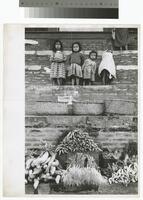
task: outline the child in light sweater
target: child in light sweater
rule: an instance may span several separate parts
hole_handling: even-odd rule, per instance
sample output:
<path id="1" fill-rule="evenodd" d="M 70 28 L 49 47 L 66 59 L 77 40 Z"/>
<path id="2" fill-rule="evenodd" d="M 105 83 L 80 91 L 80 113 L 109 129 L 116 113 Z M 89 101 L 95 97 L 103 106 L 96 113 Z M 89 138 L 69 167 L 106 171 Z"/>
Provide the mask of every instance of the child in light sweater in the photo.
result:
<path id="1" fill-rule="evenodd" d="M 66 58 L 63 52 L 63 47 L 62 42 L 57 40 L 58 41 L 55 41 L 53 48 L 52 56 L 50 57 L 51 65 L 51 70 L 50 77 L 52 81 L 52 84 L 55 85 L 62 85 L 63 83 L 63 79 L 64 81 L 66 72 L 65 68 L 65 64 Z"/>
<path id="2" fill-rule="evenodd" d="M 95 51 L 91 51 L 89 54 L 89 58 L 85 60 L 85 61 L 82 67 L 83 75 L 83 85 L 91 85 L 95 80 L 95 75 L 97 67 L 96 66 L 97 52 Z"/>

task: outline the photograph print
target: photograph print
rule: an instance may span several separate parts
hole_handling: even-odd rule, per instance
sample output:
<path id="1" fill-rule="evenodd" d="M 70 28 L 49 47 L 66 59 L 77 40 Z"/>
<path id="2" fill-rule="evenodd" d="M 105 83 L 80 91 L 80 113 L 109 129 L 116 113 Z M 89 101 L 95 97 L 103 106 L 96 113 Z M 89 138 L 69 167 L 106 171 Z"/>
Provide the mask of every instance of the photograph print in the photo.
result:
<path id="1" fill-rule="evenodd" d="M 118 195 L 138 195 L 138 112 L 137 108 L 138 100 L 138 38 L 139 30 L 137 26 L 112 26 L 106 27 L 99 25 L 72 27 L 67 25 L 66 27 L 61 26 L 57 27 L 29 27 L 25 28 L 25 132 L 25 194 L 41 195 L 50 194 L 67 194 L 80 195 L 78 194 L 99 195 L 111 194 Z"/>

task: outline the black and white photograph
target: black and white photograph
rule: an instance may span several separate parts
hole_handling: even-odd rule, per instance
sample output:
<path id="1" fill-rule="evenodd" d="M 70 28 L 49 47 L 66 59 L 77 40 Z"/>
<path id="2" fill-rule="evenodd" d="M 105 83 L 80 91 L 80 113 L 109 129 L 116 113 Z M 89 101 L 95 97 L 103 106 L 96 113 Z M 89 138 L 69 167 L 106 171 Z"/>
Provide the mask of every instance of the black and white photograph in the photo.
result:
<path id="1" fill-rule="evenodd" d="M 25 194 L 42 195 L 48 194 L 65 195 L 69 194 L 78 195 L 84 194 L 89 195 L 104 195 L 108 194 L 113 195 L 138 195 L 138 113 L 137 109 L 138 99 L 138 33 L 139 31 L 138 26 L 105 26 L 100 25 L 72 27 L 68 24 L 67 26 L 49 27 L 29 27 L 25 28 L 25 132 Z"/>

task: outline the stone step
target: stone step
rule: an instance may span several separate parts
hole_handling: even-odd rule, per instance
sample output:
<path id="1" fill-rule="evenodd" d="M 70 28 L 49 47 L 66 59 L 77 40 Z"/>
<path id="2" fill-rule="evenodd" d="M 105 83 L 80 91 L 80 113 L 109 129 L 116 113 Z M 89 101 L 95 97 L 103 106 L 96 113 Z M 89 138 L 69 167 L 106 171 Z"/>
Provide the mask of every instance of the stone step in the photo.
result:
<path id="1" fill-rule="evenodd" d="M 92 102 L 93 103 L 85 102 L 79 102 L 81 103 L 75 102 L 74 101 L 72 105 L 68 105 L 68 103 L 58 103 L 43 101 L 34 101 L 36 102 L 30 101 L 26 102 L 25 111 L 26 115 L 71 115 L 95 115 L 110 114 L 129 115 L 136 115 L 137 113 L 137 103 L 136 101 L 126 100 L 119 100 L 113 99 L 115 100 L 108 100 Z"/>
<path id="2" fill-rule="evenodd" d="M 79 102 L 86 102 L 91 103 L 96 101 L 113 100 L 121 100 L 119 99 L 126 100 L 136 100 L 137 96 L 137 93 L 124 93 L 126 92 L 119 94 L 121 93 L 106 93 L 108 92 L 103 93 L 99 92 L 99 93 L 92 94 L 86 93 L 82 94 L 79 96 L 74 98 L 74 101 Z M 29 92 L 27 95 L 26 93 L 26 102 L 33 101 L 41 101 L 54 102 L 54 103 L 58 102 L 58 98 L 63 96 L 63 97 L 66 95 L 58 95 L 56 94 L 52 96 L 53 95 L 48 94 L 44 94 L 40 96 L 39 95 L 31 94 L 30 96 Z"/>
<path id="3" fill-rule="evenodd" d="M 25 74 L 25 82 L 26 86 L 33 85 L 51 85 L 50 75 L 44 72 L 38 71 L 39 72 L 26 71 Z M 136 84 L 137 82 L 137 76 L 138 71 L 134 69 L 132 70 L 128 69 L 130 70 L 117 70 L 117 77 L 112 84 L 126 83 L 127 84 Z M 101 85 L 102 83 L 100 77 L 96 76 L 96 82 L 93 83 L 93 85 L 99 84 Z M 67 78 L 64 84 L 66 85 L 70 85 L 71 84 L 69 79 Z M 82 85 L 82 80 L 81 83 Z"/>
<path id="4" fill-rule="evenodd" d="M 79 90 L 84 91 L 82 90 L 87 91 L 105 91 L 103 90 L 114 91 L 112 90 L 116 91 L 124 89 L 123 90 L 133 89 L 137 89 L 137 84 L 130 84 L 132 85 L 125 83 L 127 84 L 123 83 L 119 83 L 118 85 L 111 85 L 113 84 L 108 85 L 104 85 L 88 86 L 51 86 L 47 85 L 41 86 L 42 85 L 36 86 L 38 85 L 32 85 L 26 86 L 26 89 L 33 91 L 35 90 L 39 91 L 38 90 L 42 92 L 42 91 L 46 92 L 46 91 L 50 92 L 57 91 L 57 92 L 62 91 L 67 91 L 68 93 L 69 89 L 71 91 Z"/>
<path id="5" fill-rule="evenodd" d="M 54 86 L 30 86 L 26 87 L 25 98 L 26 98 L 26 102 L 33 101 L 33 102 L 37 101 L 58 102 L 58 98 L 61 97 L 71 96 L 71 94 L 75 102 L 88 102 L 92 103 L 97 101 L 112 100 L 136 100 L 137 98 L 137 85 L 135 84 L 130 85 L 126 84 L 119 84 L 117 85 L 109 85 L 103 86 L 97 85 L 93 87 L 94 86 L 81 86 L 77 87 L 67 86 L 60 87 Z"/>
<path id="6" fill-rule="evenodd" d="M 61 103 L 45 102 L 43 101 L 39 102 L 35 102 L 31 101 L 33 102 L 28 102 L 26 105 L 26 114 L 29 115 L 64 115 L 68 115 L 72 113 L 72 114 L 79 115 L 87 115 L 85 114 L 94 115 L 99 115 L 103 113 L 104 111 L 104 104 L 103 102 L 87 103 L 74 103 L 73 105 L 69 105 L 66 103 Z"/>
<path id="7" fill-rule="evenodd" d="M 102 94 L 104 93 L 100 93 L 98 94 L 91 94 L 93 95 L 87 94 L 83 94 L 78 97 L 74 98 L 74 101 L 78 103 L 90 103 L 101 102 L 111 100 L 111 101 L 113 100 L 132 101 L 136 101 L 137 99 L 136 94 L 128 93 L 129 94 L 124 93 L 124 94 L 109 93 Z M 38 97 L 34 95 L 29 96 L 27 93 L 26 98 L 26 104 L 29 104 L 30 102 L 34 102 L 33 103 L 38 101 L 39 102 L 47 102 L 58 103 L 58 98 L 62 98 L 64 96 L 52 95 L 54 96 L 48 95 L 43 95 L 39 97 Z"/>

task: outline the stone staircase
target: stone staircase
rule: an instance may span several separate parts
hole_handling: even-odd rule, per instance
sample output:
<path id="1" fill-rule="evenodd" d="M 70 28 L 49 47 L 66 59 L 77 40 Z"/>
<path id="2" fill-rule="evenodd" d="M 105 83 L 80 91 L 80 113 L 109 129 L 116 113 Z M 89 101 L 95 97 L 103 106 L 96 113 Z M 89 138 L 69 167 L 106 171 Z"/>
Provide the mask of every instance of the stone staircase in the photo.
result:
<path id="1" fill-rule="evenodd" d="M 96 141 L 103 147 L 108 147 L 109 149 L 122 148 L 129 142 L 135 142 L 138 140 L 137 127 L 137 97 L 138 87 L 137 89 L 138 69 L 138 58 L 137 51 L 132 51 L 114 52 L 114 57 L 117 68 L 117 79 L 112 82 L 111 85 L 102 85 L 100 78 L 97 76 L 93 86 L 70 86 L 69 80 L 66 81 L 64 86 L 59 87 L 57 86 L 51 86 L 49 71 L 45 71 L 45 67 L 49 67 L 47 52 L 34 50 L 36 51 L 27 52 L 26 57 L 25 84 L 25 98 L 26 102 L 25 107 L 25 112 L 26 150 L 33 148 L 41 148 L 40 143 L 41 139 L 47 140 L 51 144 L 56 144 L 63 135 L 73 128 L 85 128 L 89 130 L 90 135 L 94 137 Z M 72 96 L 72 113 L 69 109 L 68 102 L 58 101 L 65 98 Z M 99 53 L 98 61 L 98 65 L 101 59 L 101 53 Z"/>
<path id="2" fill-rule="evenodd" d="M 33 85 L 26 86 L 26 104 L 25 109 L 26 115 L 25 119 L 26 141 L 26 149 L 37 148 L 41 148 L 40 143 L 41 139 L 47 140 L 51 144 L 56 145 L 62 135 L 66 133 L 73 128 L 85 128 L 89 130 L 90 135 L 94 137 L 96 141 L 103 147 L 107 147 L 111 149 L 119 148 L 118 149 L 125 147 L 126 144 L 131 141 L 136 142 L 137 140 L 137 83 L 131 83 L 115 83 L 112 85 L 102 86 L 104 85 L 88 86 L 79 86 L 75 87 L 69 86 L 61 86 L 63 87 L 54 86 L 54 87 L 46 85 Z M 72 116 L 69 112 L 67 102 L 59 102 L 59 97 L 66 97 L 71 95 L 73 96 L 73 112 Z"/>

